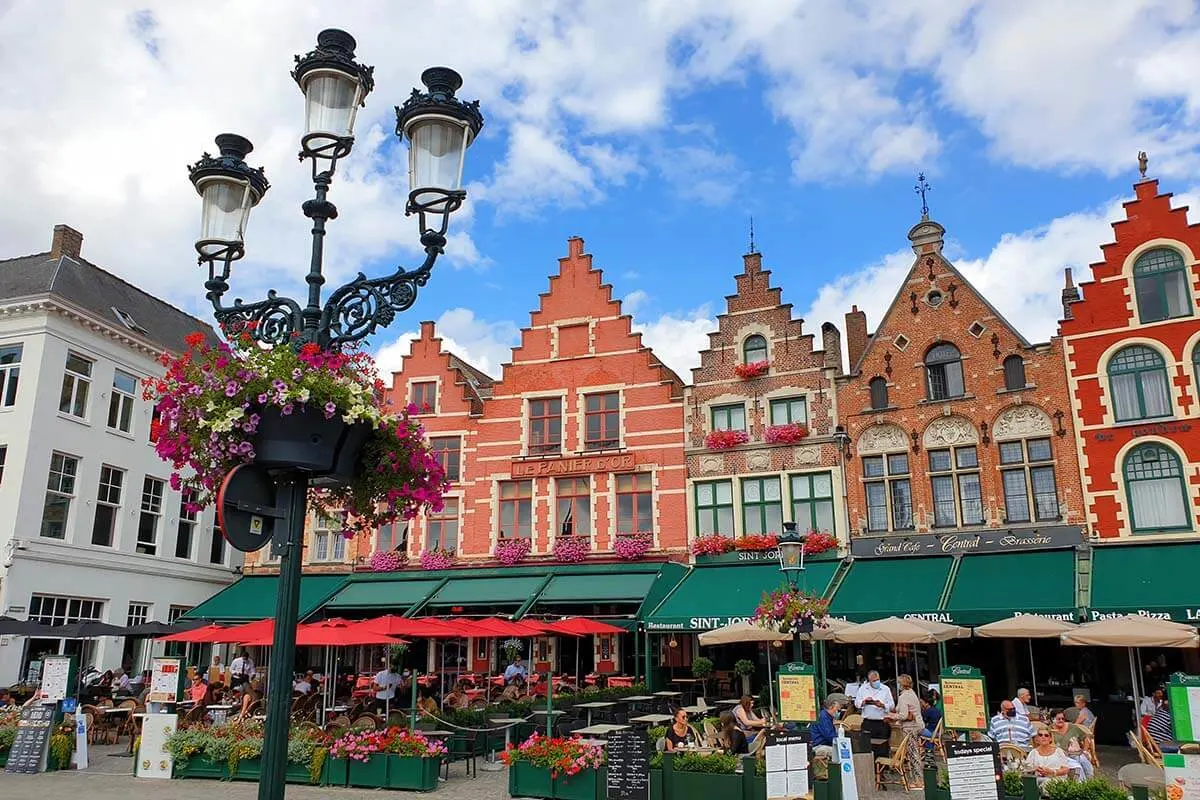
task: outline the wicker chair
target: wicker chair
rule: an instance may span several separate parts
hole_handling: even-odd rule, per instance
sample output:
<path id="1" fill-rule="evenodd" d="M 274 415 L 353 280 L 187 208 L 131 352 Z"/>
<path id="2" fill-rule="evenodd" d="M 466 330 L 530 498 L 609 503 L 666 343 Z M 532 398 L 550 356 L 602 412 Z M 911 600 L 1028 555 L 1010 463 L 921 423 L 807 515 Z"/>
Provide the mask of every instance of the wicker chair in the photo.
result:
<path id="1" fill-rule="evenodd" d="M 888 756 L 876 756 L 874 760 L 875 768 L 875 787 L 878 792 L 888 785 L 902 786 L 906 792 L 913 788 L 908 781 L 907 772 L 908 748 L 911 734 L 906 734 L 900 737 L 899 742 L 891 750 Z M 889 772 L 892 776 L 889 780 Z"/>

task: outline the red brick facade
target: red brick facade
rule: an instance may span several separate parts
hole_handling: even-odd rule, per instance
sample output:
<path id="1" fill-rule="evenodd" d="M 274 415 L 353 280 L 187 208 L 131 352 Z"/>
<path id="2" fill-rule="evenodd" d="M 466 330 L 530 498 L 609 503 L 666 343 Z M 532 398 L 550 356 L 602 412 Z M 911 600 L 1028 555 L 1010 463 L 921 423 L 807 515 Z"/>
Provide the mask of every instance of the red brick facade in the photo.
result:
<path id="1" fill-rule="evenodd" d="M 687 454 L 690 524 L 695 535 L 718 533 L 731 537 L 760 533 L 779 533 L 781 521 L 796 521 L 803 530 L 819 530 L 845 537 L 846 530 L 839 449 L 834 441 L 834 377 L 841 372 L 840 335 L 833 325 L 825 325 L 821 349 L 815 348 L 814 335 L 803 333 L 803 321 L 792 317 L 792 306 L 781 302 L 781 290 L 770 286 L 770 271 L 763 270 L 760 253 L 745 255 L 743 272 L 736 276 L 736 293 L 726 298 L 726 312 L 718 316 L 718 330 L 712 333 L 687 393 Z M 715 429 L 745 430 L 747 442 L 723 450 L 706 446 L 706 439 Z M 787 423 L 802 423 L 809 433 L 798 441 L 770 443 Z M 762 376 L 743 378 L 734 370 L 764 359 L 769 365 Z"/>
<path id="2" fill-rule="evenodd" d="M 1064 293 L 1065 319 L 1061 324 L 1074 401 L 1071 408 L 1079 434 L 1078 444 L 1092 532 L 1103 539 L 1140 535 L 1176 537 L 1195 533 L 1200 520 L 1200 428 L 1194 424 L 1199 413 L 1200 322 L 1196 315 L 1200 286 L 1200 225 L 1188 223 L 1187 207 L 1171 209 L 1170 194 L 1159 194 L 1157 180 L 1143 180 L 1135 185 L 1136 199 L 1124 204 L 1126 218 L 1113 223 L 1114 241 L 1102 246 L 1103 259 L 1091 265 L 1091 280 L 1080 283 L 1083 299 L 1069 286 Z"/>
<path id="3" fill-rule="evenodd" d="M 1061 340 L 1030 345 L 942 255 L 944 228 L 925 218 L 909 234 L 917 258 L 878 328 L 867 338 L 865 316 L 855 308 L 847 317 L 849 373 L 838 381 L 837 416 L 851 438 L 847 481 L 851 531 L 856 535 L 1083 524 L 1083 506 Z"/>
<path id="4" fill-rule="evenodd" d="M 518 537 L 531 538 L 533 558 L 549 557 L 564 529 L 586 541 L 593 555 L 610 558 L 619 533 L 643 532 L 652 535 L 655 551 L 682 555 L 688 542 L 684 494 L 686 475 L 682 450 L 683 384 L 631 330 L 631 320 L 583 249 L 583 240 L 574 237 L 551 282 L 501 377 L 494 381 L 442 349 L 433 324 L 426 322 L 393 381 L 393 402 L 430 406 L 422 418 L 432 442 L 449 444 L 458 454 L 458 474 L 448 495 L 448 511 L 412 521 L 407 544 L 412 557 L 434 546 L 453 549 L 461 560 L 490 560 L 499 540 Z"/>

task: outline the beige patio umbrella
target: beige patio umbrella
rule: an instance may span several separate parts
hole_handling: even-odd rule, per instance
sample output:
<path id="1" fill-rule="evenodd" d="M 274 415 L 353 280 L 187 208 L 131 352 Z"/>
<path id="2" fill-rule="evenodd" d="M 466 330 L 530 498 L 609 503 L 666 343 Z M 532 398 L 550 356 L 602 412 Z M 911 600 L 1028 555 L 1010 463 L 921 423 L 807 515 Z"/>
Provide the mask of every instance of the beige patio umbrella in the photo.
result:
<path id="1" fill-rule="evenodd" d="M 969 628 L 917 618 L 903 618 L 891 616 L 884 618 L 852 626 L 836 632 L 833 637 L 836 642 L 861 644 L 874 643 L 933 644 L 959 638 L 969 637 L 971 633 Z"/>
<path id="2" fill-rule="evenodd" d="M 1077 628 L 1078 624 L 1067 621 L 1057 620 L 1034 614 L 1022 614 L 976 627 L 974 631 L 976 636 L 986 638 L 1025 638 L 1028 644 L 1032 681 L 1031 688 L 1035 706 L 1038 702 L 1038 697 L 1036 681 L 1036 669 L 1032 642 L 1033 638 L 1056 638 Z"/>
<path id="3" fill-rule="evenodd" d="M 767 628 L 750 621 L 740 621 L 703 633 L 698 636 L 699 645 L 705 646 L 745 642 L 755 642 L 785 640 L 791 640 L 791 634 L 784 634 L 773 628 Z M 838 632 L 856 627 L 855 623 L 835 618 L 825 618 L 825 627 L 815 627 L 813 632 L 799 635 L 800 640 L 811 641 L 825 641 L 832 640 Z"/>

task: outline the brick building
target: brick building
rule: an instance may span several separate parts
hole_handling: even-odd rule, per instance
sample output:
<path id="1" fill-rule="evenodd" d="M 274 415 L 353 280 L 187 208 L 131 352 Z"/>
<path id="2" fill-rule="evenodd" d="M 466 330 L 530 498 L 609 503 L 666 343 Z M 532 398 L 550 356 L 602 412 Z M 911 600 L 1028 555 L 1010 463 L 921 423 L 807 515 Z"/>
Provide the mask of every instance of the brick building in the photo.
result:
<path id="1" fill-rule="evenodd" d="M 1171 208 L 1170 193 L 1159 194 L 1157 179 L 1143 179 L 1135 185 L 1135 199 L 1124 204 L 1125 218 L 1113 223 L 1114 241 L 1102 246 L 1103 259 L 1091 265 L 1091 278 L 1075 289 L 1068 274 L 1060 332 L 1064 339 L 1073 400 L 1071 411 L 1080 434 L 1077 443 L 1084 479 L 1088 517 L 1094 535 L 1105 541 L 1126 537 L 1174 539 L 1196 533 L 1200 503 L 1200 430 L 1192 426 L 1200 411 L 1200 326 L 1196 314 L 1200 276 L 1200 225 L 1189 224 L 1187 207 Z"/>

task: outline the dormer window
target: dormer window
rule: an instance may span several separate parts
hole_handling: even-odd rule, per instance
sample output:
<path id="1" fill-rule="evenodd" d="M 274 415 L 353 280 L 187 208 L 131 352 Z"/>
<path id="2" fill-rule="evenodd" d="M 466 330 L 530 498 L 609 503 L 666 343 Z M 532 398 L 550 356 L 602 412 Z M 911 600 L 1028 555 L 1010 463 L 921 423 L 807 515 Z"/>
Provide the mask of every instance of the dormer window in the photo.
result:
<path id="1" fill-rule="evenodd" d="M 743 344 L 743 363 L 747 364 L 751 364 L 768 360 L 768 346 L 765 337 L 755 334 L 746 338 Z"/>
<path id="2" fill-rule="evenodd" d="M 123 326 L 135 332 L 146 336 L 149 332 L 143 327 L 128 313 L 114 306 L 110 308 L 120 323 L 121 322 Z"/>

